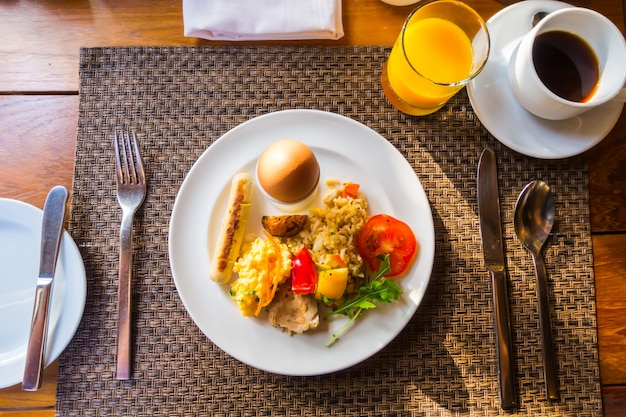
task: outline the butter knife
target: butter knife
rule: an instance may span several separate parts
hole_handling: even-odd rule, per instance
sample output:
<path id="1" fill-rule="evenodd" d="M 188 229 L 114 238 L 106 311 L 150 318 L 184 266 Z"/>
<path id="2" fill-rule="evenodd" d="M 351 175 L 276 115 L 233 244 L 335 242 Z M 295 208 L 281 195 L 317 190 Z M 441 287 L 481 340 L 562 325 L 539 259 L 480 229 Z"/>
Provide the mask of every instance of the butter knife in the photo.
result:
<path id="1" fill-rule="evenodd" d="M 40 267 L 35 296 L 35 300 L 26 357 L 22 387 L 25 391 L 37 391 L 41 386 L 45 359 L 45 350 L 50 294 L 55 271 L 62 233 L 65 214 L 65 209 L 68 193 L 64 186 L 56 186 L 49 192 L 44 205 L 42 227 L 42 237 L 40 263 Z"/>
<path id="2" fill-rule="evenodd" d="M 496 160 L 494 151 L 490 148 L 486 148 L 480 158 L 477 177 L 478 210 L 484 259 L 485 264 L 491 275 L 494 309 L 495 329 L 500 401 L 502 409 L 511 409 L 515 404 L 515 391 L 513 353 L 508 306 L 507 281 L 500 210 Z"/>

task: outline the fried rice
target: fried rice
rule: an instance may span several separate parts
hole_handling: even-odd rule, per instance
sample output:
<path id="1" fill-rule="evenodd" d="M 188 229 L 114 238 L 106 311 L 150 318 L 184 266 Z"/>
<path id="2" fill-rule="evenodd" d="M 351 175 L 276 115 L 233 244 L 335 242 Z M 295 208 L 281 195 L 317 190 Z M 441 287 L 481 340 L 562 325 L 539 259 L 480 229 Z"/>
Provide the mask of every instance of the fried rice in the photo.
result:
<path id="1" fill-rule="evenodd" d="M 324 206 L 311 209 L 309 213 L 309 219 L 303 230 L 295 237 L 283 239 L 293 253 L 297 253 L 301 247 L 306 246 L 309 250 L 315 263 L 321 268 L 331 269 L 338 266 L 337 255 L 349 269 L 350 276 L 346 292 L 350 294 L 358 290 L 359 285 L 363 281 L 365 272 L 363 260 L 357 250 L 357 237 L 368 218 L 367 210 L 368 206 L 366 198 L 361 194 L 354 197 L 342 195 L 345 185 L 334 179 L 326 181 L 329 189 L 324 199 Z"/>

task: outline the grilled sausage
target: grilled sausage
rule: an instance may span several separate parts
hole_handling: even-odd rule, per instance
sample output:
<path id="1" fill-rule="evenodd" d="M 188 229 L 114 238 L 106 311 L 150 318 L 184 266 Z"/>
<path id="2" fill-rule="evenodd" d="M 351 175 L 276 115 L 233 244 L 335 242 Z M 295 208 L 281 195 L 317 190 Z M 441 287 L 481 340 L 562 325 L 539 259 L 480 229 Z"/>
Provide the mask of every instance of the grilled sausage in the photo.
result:
<path id="1" fill-rule="evenodd" d="M 232 276 L 232 272 L 233 266 L 238 257 L 245 232 L 247 221 L 251 206 L 252 201 L 253 187 L 252 177 L 246 173 L 238 173 L 232 180 L 227 209 L 222 222 L 218 238 L 218 244 L 213 254 L 210 271 L 210 277 L 213 281 L 224 284 L 229 282 Z"/>

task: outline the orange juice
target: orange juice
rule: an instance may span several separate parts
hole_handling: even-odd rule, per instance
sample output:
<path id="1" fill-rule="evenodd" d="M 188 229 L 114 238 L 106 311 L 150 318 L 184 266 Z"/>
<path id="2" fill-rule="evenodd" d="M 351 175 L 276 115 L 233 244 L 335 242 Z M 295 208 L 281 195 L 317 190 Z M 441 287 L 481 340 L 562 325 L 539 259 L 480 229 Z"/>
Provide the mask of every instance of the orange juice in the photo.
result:
<path id="1" fill-rule="evenodd" d="M 427 3 L 417 8 L 407 19 L 400 35 L 383 69 L 382 80 L 383 88 L 390 102 L 400 110 L 408 114 L 419 115 L 429 114 L 439 109 L 459 90 L 477 74 L 487 60 L 489 49 L 489 37 L 485 23 L 476 12 L 462 2 L 442 0 Z"/>
<path id="2" fill-rule="evenodd" d="M 439 18 L 427 18 L 416 22 L 406 28 L 404 37 L 399 39 L 387 62 L 387 75 L 391 86 L 396 94 L 409 104 L 426 109 L 440 106 L 463 86 L 448 86 L 460 82 L 470 76 L 472 65 L 472 45 L 470 40 L 463 30 L 453 23 L 447 20 Z"/>

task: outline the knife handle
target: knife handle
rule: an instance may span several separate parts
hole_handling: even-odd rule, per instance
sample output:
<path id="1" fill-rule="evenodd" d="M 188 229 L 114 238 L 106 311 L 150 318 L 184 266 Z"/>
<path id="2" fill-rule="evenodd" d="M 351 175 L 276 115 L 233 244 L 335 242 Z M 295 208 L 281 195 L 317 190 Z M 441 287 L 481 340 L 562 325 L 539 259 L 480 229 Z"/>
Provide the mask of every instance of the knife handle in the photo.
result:
<path id="1" fill-rule="evenodd" d="M 50 295 L 51 283 L 41 285 L 37 285 L 35 297 L 34 312 L 31 325 L 29 341 L 28 341 L 22 386 L 22 389 L 26 391 L 36 391 L 41 387 L 44 365 L 44 350 L 48 320 L 48 312 Z"/>
<path id="2" fill-rule="evenodd" d="M 494 304 L 494 310 L 496 345 L 501 407 L 504 409 L 511 409 L 516 404 L 515 393 L 515 377 L 513 353 L 513 347 L 511 335 L 511 330 L 508 307 L 508 300 L 505 268 L 499 269 L 490 269 L 492 284 Z"/>

